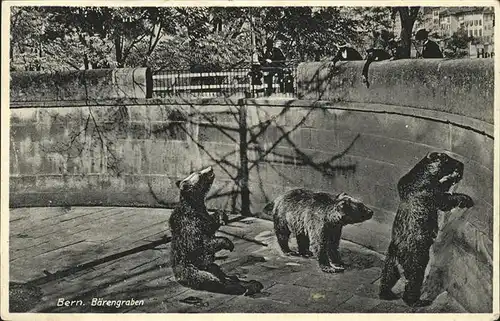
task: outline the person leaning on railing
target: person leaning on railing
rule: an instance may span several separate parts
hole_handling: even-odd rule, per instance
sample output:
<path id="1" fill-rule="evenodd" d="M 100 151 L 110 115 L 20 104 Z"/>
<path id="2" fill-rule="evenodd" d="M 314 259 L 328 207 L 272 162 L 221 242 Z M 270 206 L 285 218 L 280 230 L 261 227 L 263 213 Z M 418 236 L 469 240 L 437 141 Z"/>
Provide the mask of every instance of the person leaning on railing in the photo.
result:
<path id="1" fill-rule="evenodd" d="M 275 46 L 273 39 L 269 38 L 266 41 L 266 46 L 263 55 L 260 60 L 262 67 L 262 71 L 267 71 L 267 75 L 264 78 L 265 82 L 268 86 L 267 85 L 266 95 L 270 96 L 273 91 L 273 76 L 277 74 L 280 84 L 283 77 L 283 70 L 285 67 L 285 61 L 286 59 L 281 49 Z"/>

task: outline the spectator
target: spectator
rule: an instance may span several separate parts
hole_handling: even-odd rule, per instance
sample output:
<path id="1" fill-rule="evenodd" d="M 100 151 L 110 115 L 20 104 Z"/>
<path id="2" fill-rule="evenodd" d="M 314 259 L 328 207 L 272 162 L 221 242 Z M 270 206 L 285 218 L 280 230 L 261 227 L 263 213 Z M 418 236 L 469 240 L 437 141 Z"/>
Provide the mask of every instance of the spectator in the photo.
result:
<path id="1" fill-rule="evenodd" d="M 401 40 L 398 38 L 393 38 L 388 41 L 388 50 L 392 57 L 391 59 L 393 60 L 402 59 L 404 56 L 403 49 L 401 45 Z"/>
<path id="2" fill-rule="evenodd" d="M 266 41 L 266 45 L 263 56 L 260 59 L 265 72 L 266 70 L 268 73 L 264 78 L 267 85 L 266 95 L 269 96 L 274 92 L 273 85 L 273 78 L 276 74 L 278 77 L 278 82 L 282 85 L 283 75 L 283 70 L 285 66 L 285 57 L 281 49 L 275 46 L 273 39 L 269 38 Z"/>
<path id="3" fill-rule="evenodd" d="M 443 55 L 437 43 L 428 39 L 428 35 L 429 33 L 428 31 L 424 29 L 419 29 L 415 35 L 415 40 L 421 42 L 423 42 L 423 46 L 421 56 L 424 58 L 443 58 Z"/>
<path id="4" fill-rule="evenodd" d="M 385 50 L 385 46 L 384 41 L 382 37 L 382 31 L 374 31 L 372 32 L 373 40 L 373 44 L 372 48 L 375 49 L 381 49 Z"/>
<path id="5" fill-rule="evenodd" d="M 283 53 L 280 48 L 274 46 L 274 42 L 273 39 L 269 38 L 266 41 L 266 45 L 263 56 L 261 60 L 262 66 L 277 67 L 284 66 L 285 57 Z"/>

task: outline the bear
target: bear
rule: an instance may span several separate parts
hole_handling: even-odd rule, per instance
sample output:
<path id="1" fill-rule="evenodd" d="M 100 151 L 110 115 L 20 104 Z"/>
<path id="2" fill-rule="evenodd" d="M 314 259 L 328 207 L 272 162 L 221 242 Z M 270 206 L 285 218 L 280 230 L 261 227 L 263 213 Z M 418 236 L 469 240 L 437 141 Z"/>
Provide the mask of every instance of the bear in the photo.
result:
<path id="1" fill-rule="evenodd" d="M 455 207 L 464 208 L 471 208 L 474 203 L 470 196 L 458 193 L 450 193 L 450 188 L 459 182 L 463 177 L 464 164 L 445 153 L 439 152 L 430 152 L 413 167 L 409 172 L 402 176 L 397 185 L 400 201 L 393 224 L 391 240 L 388 248 L 380 282 L 379 297 L 386 300 L 398 299 L 397 295 L 391 291 L 394 286 L 401 277 L 400 268 L 406 281 L 403 297 L 403 301 L 410 307 L 419 307 L 429 305 L 430 300 L 420 300 L 421 290 L 425 272 L 429 259 L 429 251 L 438 233 L 438 211 L 449 211 Z"/>
<path id="2" fill-rule="evenodd" d="M 335 195 L 323 192 L 316 192 L 305 189 L 293 189 L 278 197 L 272 202 L 266 205 L 264 211 L 272 213 L 274 228 L 280 248 L 287 255 L 301 256 L 305 257 L 316 256 L 321 270 L 326 273 L 334 273 L 343 272 L 345 268 L 338 250 L 343 225 L 359 223 L 372 218 L 374 212 L 358 200 L 345 193 Z M 291 232 L 297 237 L 298 253 L 291 251 L 288 243 Z M 308 250 L 310 245 L 313 251 Z"/>
<path id="3" fill-rule="evenodd" d="M 221 225 L 221 215 L 217 212 L 209 215 L 205 203 L 205 198 L 213 183 L 215 175 L 211 166 L 200 171 L 194 172 L 184 179 L 175 183 L 180 190 L 180 202 L 173 211 L 169 219 L 171 234 L 171 249 L 172 265 L 175 278 L 180 284 L 194 289 L 227 294 L 242 295 L 240 294 L 250 295 L 260 292 L 263 286 L 260 282 L 254 280 L 246 281 L 240 280 L 235 276 L 226 275 L 219 266 L 215 264 L 215 253 L 223 249 L 234 251 L 234 245 L 227 237 L 216 237 L 215 233 Z"/>

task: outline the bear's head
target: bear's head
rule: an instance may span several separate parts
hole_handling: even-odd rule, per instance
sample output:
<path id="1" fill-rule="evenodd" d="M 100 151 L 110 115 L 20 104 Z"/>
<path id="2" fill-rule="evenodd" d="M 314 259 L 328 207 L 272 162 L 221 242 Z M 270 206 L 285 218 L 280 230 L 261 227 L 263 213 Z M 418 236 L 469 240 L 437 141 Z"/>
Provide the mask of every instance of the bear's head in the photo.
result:
<path id="1" fill-rule="evenodd" d="M 371 219 L 373 216 L 373 211 L 365 205 L 359 200 L 356 199 L 345 193 L 340 193 L 335 199 L 335 211 L 336 216 L 340 215 L 339 223 L 343 225 L 359 223 Z"/>
<path id="2" fill-rule="evenodd" d="M 177 181 L 176 184 L 180 191 L 181 197 L 185 199 L 192 199 L 198 201 L 204 201 L 207 194 L 211 187 L 215 177 L 212 167 L 208 167 L 200 171 L 194 172 L 182 180 Z"/>
<path id="3" fill-rule="evenodd" d="M 422 159 L 419 164 L 427 175 L 428 178 L 432 184 L 442 191 L 447 191 L 461 180 L 463 176 L 464 164 L 461 162 L 451 157 L 445 153 L 435 152 L 431 152 Z"/>

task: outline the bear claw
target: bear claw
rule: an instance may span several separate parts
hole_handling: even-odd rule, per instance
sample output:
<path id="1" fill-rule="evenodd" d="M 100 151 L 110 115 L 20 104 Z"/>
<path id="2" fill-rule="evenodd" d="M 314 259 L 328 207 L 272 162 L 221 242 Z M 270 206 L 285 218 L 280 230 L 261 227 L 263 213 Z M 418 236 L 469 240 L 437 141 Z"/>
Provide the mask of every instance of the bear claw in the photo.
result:
<path id="1" fill-rule="evenodd" d="M 418 300 L 410 303 L 405 301 L 406 304 L 411 307 L 423 307 L 428 306 L 433 302 L 430 300 L 420 300 L 420 299 Z"/>
<path id="2" fill-rule="evenodd" d="M 381 291 L 379 294 L 379 298 L 383 300 L 395 300 L 400 298 L 393 292 L 389 290 L 390 291 Z"/>
<path id="3" fill-rule="evenodd" d="M 326 273 L 341 273 L 345 271 L 345 269 L 343 268 L 334 267 L 328 266 L 324 266 L 326 267 L 321 267 L 321 270 Z"/>
<path id="4" fill-rule="evenodd" d="M 299 255 L 306 258 L 314 256 L 312 255 L 314 254 L 310 251 L 304 251 L 306 252 L 302 252 L 298 253 L 301 254 Z"/>
<path id="5" fill-rule="evenodd" d="M 465 196 L 460 200 L 459 207 L 464 208 L 469 208 L 473 206 L 474 204 L 474 200 L 473 202 L 472 198 L 467 195 L 463 195 Z"/>
<path id="6" fill-rule="evenodd" d="M 247 296 L 260 292 L 264 287 L 260 282 L 254 280 L 249 280 L 244 286 L 246 289 L 246 293 L 245 291 L 244 295 Z"/>
<path id="7" fill-rule="evenodd" d="M 345 269 L 345 267 L 343 263 L 336 263 L 332 264 L 333 268 L 339 271 L 344 271 Z"/>

